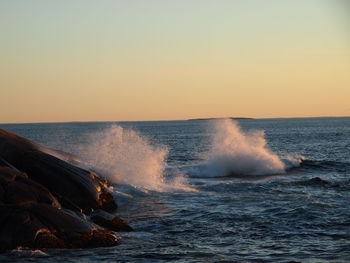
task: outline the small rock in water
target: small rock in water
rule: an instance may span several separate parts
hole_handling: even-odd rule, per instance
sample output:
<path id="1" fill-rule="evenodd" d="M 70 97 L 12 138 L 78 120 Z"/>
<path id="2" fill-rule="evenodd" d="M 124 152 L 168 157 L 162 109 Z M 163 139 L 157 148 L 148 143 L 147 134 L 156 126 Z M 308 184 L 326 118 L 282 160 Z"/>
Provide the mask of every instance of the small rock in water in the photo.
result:
<path id="1" fill-rule="evenodd" d="M 330 183 L 330 182 L 320 178 L 321 177 L 315 177 L 309 180 L 299 182 L 298 184 L 308 186 L 322 186 L 329 185 Z"/>

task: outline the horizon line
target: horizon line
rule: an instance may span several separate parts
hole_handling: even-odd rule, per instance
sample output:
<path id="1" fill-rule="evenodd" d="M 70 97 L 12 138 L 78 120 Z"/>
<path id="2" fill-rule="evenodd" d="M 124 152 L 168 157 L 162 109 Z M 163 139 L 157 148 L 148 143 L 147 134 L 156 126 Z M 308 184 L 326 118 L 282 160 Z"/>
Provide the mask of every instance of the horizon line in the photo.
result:
<path id="1" fill-rule="evenodd" d="M 23 124 L 48 124 L 69 123 L 107 123 L 120 122 L 118 123 L 125 122 L 153 122 L 180 121 L 190 121 L 203 120 L 226 119 L 231 119 L 250 120 L 254 120 L 277 119 L 304 119 L 311 118 L 309 119 L 324 118 L 349 118 L 350 116 L 343 115 L 345 116 L 317 116 L 295 117 L 203 117 L 184 119 L 175 119 L 141 120 L 136 120 L 132 121 L 128 120 L 107 120 L 103 121 L 99 120 L 79 121 L 78 120 L 66 121 L 45 121 L 23 122 L 0 122 L 0 125 Z"/>

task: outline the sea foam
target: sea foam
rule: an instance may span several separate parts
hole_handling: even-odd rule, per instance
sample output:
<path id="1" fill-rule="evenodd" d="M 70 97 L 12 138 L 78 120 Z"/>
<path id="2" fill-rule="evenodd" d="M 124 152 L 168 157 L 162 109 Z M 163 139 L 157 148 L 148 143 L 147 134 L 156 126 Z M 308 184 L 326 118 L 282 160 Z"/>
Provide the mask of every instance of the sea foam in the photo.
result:
<path id="1" fill-rule="evenodd" d="M 118 125 L 114 125 L 109 128 L 100 132 L 91 134 L 89 140 L 91 142 L 80 147 L 80 154 L 82 161 L 103 174 L 113 183 L 128 184 L 138 188 L 149 190 L 162 191 L 169 191 L 178 190 L 189 191 L 194 190 L 187 184 L 185 175 L 179 174 L 170 178 L 165 177 L 166 160 L 168 153 L 167 147 L 163 146 L 157 146 L 153 145 L 148 138 L 131 129 L 124 128 Z"/>
<path id="2" fill-rule="evenodd" d="M 205 169 L 205 174 L 212 176 L 222 176 L 235 175 L 239 176 L 246 175 L 266 175 L 281 174 L 285 173 L 287 169 L 300 164 L 302 158 L 287 156 L 286 160 L 282 160 L 278 155 L 271 151 L 267 144 L 264 131 L 259 130 L 246 132 L 239 127 L 238 123 L 230 119 L 220 119 L 212 122 L 212 127 L 213 131 L 211 148 L 205 155 L 208 161 L 204 166 L 200 166 Z"/>

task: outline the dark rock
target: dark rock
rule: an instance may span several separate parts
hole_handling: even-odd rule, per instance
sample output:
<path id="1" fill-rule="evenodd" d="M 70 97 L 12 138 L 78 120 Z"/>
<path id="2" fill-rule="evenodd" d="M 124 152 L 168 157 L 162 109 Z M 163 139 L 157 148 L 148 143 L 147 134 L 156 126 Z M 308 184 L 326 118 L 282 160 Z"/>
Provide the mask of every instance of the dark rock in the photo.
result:
<path id="1" fill-rule="evenodd" d="M 93 212 L 91 216 L 92 221 L 100 226 L 104 227 L 113 231 L 120 232 L 129 232 L 134 230 L 125 222 L 125 221 L 120 218 L 116 216 L 114 216 L 104 211 L 99 210 L 94 212 Z"/>
<path id="2" fill-rule="evenodd" d="M 89 212 L 95 209 L 103 209 L 109 211 L 115 210 L 117 206 L 112 195 L 108 191 L 106 187 L 106 182 L 94 174 L 88 171 L 57 158 L 40 150 L 40 148 L 37 144 L 26 139 L 0 129 L 0 158 L 3 158 L 2 163 L 6 163 L 26 173 L 30 179 L 46 187 L 53 195 L 57 197 L 63 206 L 67 208 Z"/>
<path id="3" fill-rule="evenodd" d="M 6 204 L 14 204 L 21 205 L 33 203 L 45 203 L 56 207 L 60 207 L 60 205 L 56 198 L 44 187 L 35 182 L 28 178 L 26 174 L 17 171 L 7 167 L 0 167 L 0 201 Z"/>
<path id="4" fill-rule="evenodd" d="M 45 204 L 32 204 L 23 206 L 13 205 L 0 205 L 0 245 L 3 249 L 9 249 L 21 246 L 32 248 L 83 248 L 105 246 L 111 246 L 117 244 L 117 238 L 112 232 L 80 218 L 64 211 L 64 210 Z"/>
<path id="5" fill-rule="evenodd" d="M 117 207 L 113 197 L 107 188 L 107 181 L 98 175 L 55 157 L 42 150 L 44 148 L 26 139 L 0 129 L 0 252 L 20 246 L 32 248 L 84 248 L 116 245 L 118 237 L 111 231 L 131 231 L 132 229 L 126 222 L 121 219 L 101 210 L 114 211 Z M 94 212 L 90 220 L 84 213 L 92 212 L 97 209 L 98 212 Z"/>
<path id="6" fill-rule="evenodd" d="M 322 179 L 319 177 L 315 177 L 310 179 L 309 180 L 297 182 L 297 184 L 307 186 L 325 186 L 330 185 L 330 182 L 326 180 Z"/>

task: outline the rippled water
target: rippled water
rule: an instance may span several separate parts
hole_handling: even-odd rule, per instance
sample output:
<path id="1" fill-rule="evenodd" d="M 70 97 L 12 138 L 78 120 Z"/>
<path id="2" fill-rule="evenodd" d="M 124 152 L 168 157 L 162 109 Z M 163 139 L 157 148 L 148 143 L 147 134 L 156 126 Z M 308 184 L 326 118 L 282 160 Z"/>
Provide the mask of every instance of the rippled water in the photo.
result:
<path id="1" fill-rule="evenodd" d="M 204 168 L 208 162 L 208 154 L 213 148 L 213 139 L 219 131 L 213 128 L 213 121 L 191 121 L 112 123 L 72 123 L 0 125 L 4 129 L 26 137 L 49 147 L 72 153 L 82 157 L 101 156 L 110 161 L 97 169 L 108 168 L 114 171 L 105 171 L 115 184 L 115 194 L 120 205 L 118 214 L 124 218 L 135 228 L 135 232 L 122 234 L 120 244 L 116 247 L 85 250 L 51 250 L 35 251 L 19 249 L 0 256 L 0 262 L 37 260 L 45 262 L 73 261 L 96 262 L 237 262 L 350 262 L 350 118 L 297 119 L 239 120 L 243 136 L 254 130 L 263 130 L 271 154 L 275 154 L 282 159 L 289 156 L 306 159 L 299 165 L 295 164 L 285 172 L 248 175 L 235 173 L 219 176 Z M 156 182 L 164 177 L 162 184 L 172 186 L 152 189 L 149 184 L 129 185 L 123 179 L 128 173 L 118 172 L 118 168 L 145 179 L 152 177 L 149 182 Z M 116 142 L 107 143 L 114 138 L 105 135 L 112 132 L 117 139 L 124 138 L 125 148 L 119 149 L 113 155 L 113 147 L 117 147 Z M 238 158 L 230 167 L 240 165 L 243 161 L 253 166 L 257 163 Z M 148 171 L 146 165 L 134 165 L 138 162 L 150 162 L 150 167 L 159 167 Z M 128 156 L 132 149 L 138 149 L 144 154 Z M 136 138 L 130 135 L 130 129 L 137 131 Z M 255 154 L 248 154 L 243 157 L 255 158 Z M 181 183 L 174 183 L 175 179 L 181 177 Z M 163 173 L 153 178 L 152 173 Z M 94 151 L 89 145 L 100 148 Z M 121 163 L 120 156 L 126 156 Z M 136 167 L 141 171 L 130 170 Z M 98 166 L 96 162 L 88 165 Z"/>

